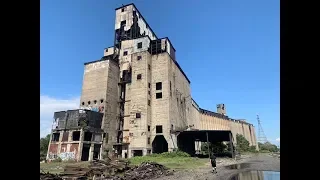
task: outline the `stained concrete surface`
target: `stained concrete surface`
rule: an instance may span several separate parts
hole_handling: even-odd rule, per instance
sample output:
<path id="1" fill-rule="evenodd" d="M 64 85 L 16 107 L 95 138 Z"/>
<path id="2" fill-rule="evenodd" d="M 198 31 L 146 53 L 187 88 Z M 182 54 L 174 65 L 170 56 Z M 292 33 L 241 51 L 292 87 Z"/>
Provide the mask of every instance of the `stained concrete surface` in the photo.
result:
<path id="1" fill-rule="evenodd" d="M 217 158 L 217 174 L 212 173 L 211 168 L 209 161 L 206 165 L 197 169 L 176 171 L 174 175 L 160 178 L 156 180 L 176 180 L 180 179 L 189 180 L 226 180 L 230 179 L 237 174 L 242 172 L 258 170 L 263 171 L 276 171 L 280 172 L 280 159 L 272 156 L 268 154 L 261 154 L 257 155 L 243 155 L 241 159 L 236 161 L 232 159 L 225 159 Z M 243 163 L 248 163 L 244 166 L 236 166 L 242 168 L 230 168 L 230 165 L 236 164 L 240 164 Z"/>

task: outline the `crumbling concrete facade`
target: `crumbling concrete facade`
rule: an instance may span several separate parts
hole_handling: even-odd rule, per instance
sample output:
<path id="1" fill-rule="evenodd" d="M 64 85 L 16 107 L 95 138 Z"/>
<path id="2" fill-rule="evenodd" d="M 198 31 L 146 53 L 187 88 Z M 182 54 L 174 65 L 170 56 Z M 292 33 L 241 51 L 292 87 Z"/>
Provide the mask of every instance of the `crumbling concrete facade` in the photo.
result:
<path id="1" fill-rule="evenodd" d="M 93 129 L 103 135 L 101 139 L 100 158 L 103 153 L 113 154 L 124 158 L 162 152 L 171 151 L 178 148 L 178 132 L 192 129 L 205 130 L 231 130 L 234 140 L 237 133 L 243 134 L 252 145 L 256 145 L 254 127 L 246 122 L 231 119 L 226 116 L 225 104 L 217 105 L 217 113 L 201 109 L 192 98 L 191 94 L 190 81 L 178 63 L 175 49 L 168 38 L 158 38 L 134 4 L 129 4 L 116 9 L 114 45 L 104 49 L 103 56 L 100 60 L 85 63 L 81 98 L 79 107 L 87 112 L 93 112 L 101 114 L 101 126 Z M 93 159 L 93 147 L 96 141 L 90 141 L 85 143 L 81 137 L 77 145 L 67 145 L 66 152 L 77 149 L 73 158 L 81 161 L 84 144 L 89 144 L 90 154 L 88 160 Z M 50 142 L 48 157 L 52 154 L 61 154 L 61 148 L 64 143 L 60 140 L 56 143 Z M 72 133 L 72 129 L 66 128 L 59 131 Z M 82 126 L 79 130 L 82 138 L 84 130 Z M 68 144 L 74 143 L 69 137 Z M 58 132 L 54 129 L 53 133 Z"/>

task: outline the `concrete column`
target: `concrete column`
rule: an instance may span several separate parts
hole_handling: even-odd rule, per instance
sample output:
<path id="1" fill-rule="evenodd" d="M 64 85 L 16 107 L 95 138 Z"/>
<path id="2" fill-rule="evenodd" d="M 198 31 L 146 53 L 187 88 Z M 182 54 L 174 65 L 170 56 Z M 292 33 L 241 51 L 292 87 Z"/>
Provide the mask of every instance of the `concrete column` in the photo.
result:
<path id="1" fill-rule="evenodd" d="M 143 150 L 143 156 L 146 156 L 147 154 L 147 149 L 145 147 Z"/>
<path id="2" fill-rule="evenodd" d="M 60 133 L 59 138 L 58 144 L 57 155 L 61 154 L 60 153 L 62 141 L 63 133 L 62 131 L 58 132 Z"/>
<path id="3" fill-rule="evenodd" d="M 78 150 L 78 155 L 77 160 L 80 161 L 81 161 L 82 153 L 83 143 L 84 133 L 82 129 L 80 131 L 80 137 L 79 142 L 80 140 Z"/>
<path id="4" fill-rule="evenodd" d="M 94 144 L 91 144 L 89 151 L 89 159 L 87 160 L 92 161 L 93 160 L 93 156 Z"/>
<path id="5" fill-rule="evenodd" d="M 232 158 L 236 157 L 235 156 L 233 146 L 233 142 L 231 133 L 229 133 L 229 137 L 231 149 Z"/>

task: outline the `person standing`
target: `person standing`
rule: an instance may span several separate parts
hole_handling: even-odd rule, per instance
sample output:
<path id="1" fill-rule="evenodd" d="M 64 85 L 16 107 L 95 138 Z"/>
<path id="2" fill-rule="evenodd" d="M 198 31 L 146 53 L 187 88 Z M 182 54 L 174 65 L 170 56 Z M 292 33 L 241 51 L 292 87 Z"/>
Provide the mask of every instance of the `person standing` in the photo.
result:
<path id="1" fill-rule="evenodd" d="M 216 157 L 214 155 L 213 151 L 211 151 L 210 158 L 211 165 L 214 173 L 215 171 L 217 174 L 216 167 Z"/>

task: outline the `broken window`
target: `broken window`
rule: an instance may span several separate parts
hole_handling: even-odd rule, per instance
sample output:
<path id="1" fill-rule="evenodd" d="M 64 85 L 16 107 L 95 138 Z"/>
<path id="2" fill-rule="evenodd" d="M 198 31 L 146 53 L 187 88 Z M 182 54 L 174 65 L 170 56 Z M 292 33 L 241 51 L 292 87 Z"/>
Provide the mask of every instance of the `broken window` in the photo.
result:
<path id="1" fill-rule="evenodd" d="M 62 140 L 63 142 L 68 141 L 69 132 L 63 132 Z"/>
<path id="2" fill-rule="evenodd" d="M 138 50 L 139 49 L 142 48 L 142 42 L 139 42 L 137 45 Z"/>
<path id="3" fill-rule="evenodd" d="M 128 52 L 126 51 L 124 51 L 123 54 L 123 56 L 127 56 Z"/>
<path id="4" fill-rule="evenodd" d="M 148 105 L 151 106 L 151 102 L 152 101 L 148 100 Z"/>
<path id="5" fill-rule="evenodd" d="M 140 80 L 142 77 L 142 75 L 140 74 L 137 75 L 137 80 Z"/>
<path id="6" fill-rule="evenodd" d="M 92 139 L 92 133 L 90 132 L 85 132 L 84 135 L 84 141 L 91 141 Z"/>
<path id="7" fill-rule="evenodd" d="M 141 56 L 137 56 L 137 60 L 141 60 L 143 58 Z"/>
<path id="8" fill-rule="evenodd" d="M 162 129 L 162 125 L 157 125 L 156 128 L 156 133 L 162 133 L 163 132 Z"/>
<path id="9" fill-rule="evenodd" d="M 80 131 L 74 131 L 72 135 L 72 141 L 79 141 L 80 139 Z"/>
<path id="10" fill-rule="evenodd" d="M 150 143 L 150 137 L 148 137 L 147 142 L 149 145 Z"/>
<path id="11" fill-rule="evenodd" d="M 162 82 L 157 82 L 156 85 L 156 90 L 161 90 L 162 88 Z"/>
<path id="12" fill-rule="evenodd" d="M 52 136 L 52 141 L 56 142 L 59 141 L 60 133 L 53 133 Z"/>
<path id="13" fill-rule="evenodd" d="M 148 132 L 150 132 L 150 126 L 148 124 Z"/>
<path id="14" fill-rule="evenodd" d="M 156 93 L 156 99 L 158 99 L 162 98 L 162 92 L 158 93 Z"/>
<path id="15" fill-rule="evenodd" d="M 126 25 L 126 20 L 123 21 L 122 20 L 120 25 L 121 27 Z"/>
<path id="16" fill-rule="evenodd" d="M 141 118 L 141 113 L 136 113 L 136 118 Z"/>
<path id="17" fill-rule="evenodd" d="M 151 84 L 149 83 L 148 82 L 148 87 L 151 88 Z"/>

